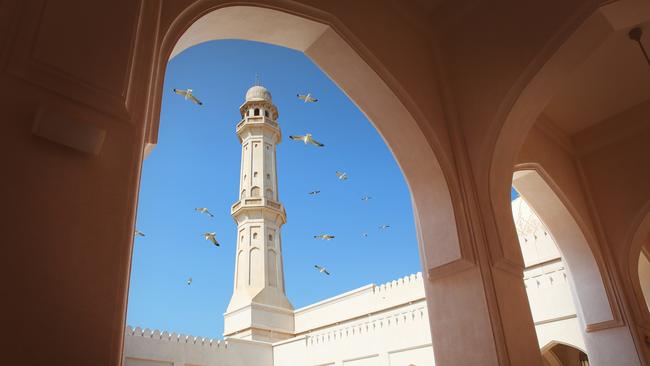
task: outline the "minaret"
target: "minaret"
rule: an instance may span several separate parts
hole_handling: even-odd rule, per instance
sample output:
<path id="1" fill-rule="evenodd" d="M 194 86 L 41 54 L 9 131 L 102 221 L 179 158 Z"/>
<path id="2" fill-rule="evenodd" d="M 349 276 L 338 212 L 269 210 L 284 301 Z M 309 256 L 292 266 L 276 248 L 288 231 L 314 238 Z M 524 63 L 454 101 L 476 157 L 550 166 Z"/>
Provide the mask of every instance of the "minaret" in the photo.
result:
<path id="1" fill-rule="evenodd" d="M 247 91 L 244 104 L 240 108 L 242 119 L 236 126 L 236 132 L 242 146 L 239 199 L 231 208 L 231 214 L 237 224 L 237 246 L 233 294 L 224 317 L 224 336 L 272 342 L 286 339 L 293 336 L 294 327 L 293 308 L 285 294 L 280 227 L 286 222 L 285 210 L 278 198 L 278 191 L 276 161 L 276 146 L 281 140 L 281 131 L 277 122 L 278 112 L 272 101 L 270 92 L 262 86 L 255 85 Z"/>

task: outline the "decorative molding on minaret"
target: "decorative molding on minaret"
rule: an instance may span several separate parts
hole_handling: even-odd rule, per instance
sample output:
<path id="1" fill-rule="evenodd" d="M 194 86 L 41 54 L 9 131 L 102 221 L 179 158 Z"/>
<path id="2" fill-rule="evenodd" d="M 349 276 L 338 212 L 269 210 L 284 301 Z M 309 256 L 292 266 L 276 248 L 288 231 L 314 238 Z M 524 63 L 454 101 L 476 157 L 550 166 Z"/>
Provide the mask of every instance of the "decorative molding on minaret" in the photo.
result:
<path id="1" fill-rule="evenodd" d="M 224 335 L 237 338 L 273 342 L 292 337 L 294 332 L 294 310 L 285 293 L 280 229 L 286 221 L 286 214 L 283 205 L 279 202 L 276 160 L 276 146 L 281 140 L 281 129 L 276 121 L 279 115 L 268 90 L 260 85 L 256 85 L 247 90 L 245 102 L 240 108 L 242 119 L 236 126 L 236 133 L 242 145 L 242 153 L 240 177 L 239 200 L 231 207 L 231 214 L 237 225 L 237 245 L 233 294 L 224 317 Z"/>

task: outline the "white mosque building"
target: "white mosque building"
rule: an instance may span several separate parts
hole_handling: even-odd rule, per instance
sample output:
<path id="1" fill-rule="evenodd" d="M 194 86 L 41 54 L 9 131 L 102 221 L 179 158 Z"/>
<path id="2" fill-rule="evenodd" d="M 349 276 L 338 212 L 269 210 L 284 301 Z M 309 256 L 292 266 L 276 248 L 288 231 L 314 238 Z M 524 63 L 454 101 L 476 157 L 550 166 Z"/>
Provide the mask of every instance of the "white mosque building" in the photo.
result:
<path id="1" fill-rule="evenodd" d="M 154 330 L 127 327 L 124 349 L 124 366 L 430 366 L 435 365 L 422 275 L 417 273 L 380 285 L 370 284 L 295 310 L 285 294 L 281 238 L 281 229 L 286 220 L 285 210 L 278 198 L 276 159 L 276 145 L 282 138 L 277 109 L 268 90 L 261 86 L 253 86 L 246 94 L 246 100 L 240 108 L 242 119 L 235 128 L 242 146 L 239 199 L 231 208 L 231 213 L 237 224 L 237 251 L 232 298 L 224 315 L 224 341 Z M 513 201 L 512 208 L 526 267 L 524 278 L 541 351 L 546 366 L 588 366 L 583 338 L 564 264 L 550 232 L 521 197 Z"/>

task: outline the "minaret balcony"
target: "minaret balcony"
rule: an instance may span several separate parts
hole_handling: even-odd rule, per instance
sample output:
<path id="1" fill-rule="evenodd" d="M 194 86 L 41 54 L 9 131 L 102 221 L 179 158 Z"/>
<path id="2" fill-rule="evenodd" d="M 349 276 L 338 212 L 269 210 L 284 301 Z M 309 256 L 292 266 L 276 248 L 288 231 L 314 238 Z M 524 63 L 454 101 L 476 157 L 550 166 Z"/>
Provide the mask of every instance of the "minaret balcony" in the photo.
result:
<path id="1" fill-rule="evenodd" d="M 241 214 L 245 213 L 264 214 L 270 214 L 282 216 L 282 221 L 286 223 L 286 213 L 283 205 L 276 201 L 263 197 L 250 197 L 246 198 L 243 198 L 231 206 L 231 216 L 236 217 Z"/>
<path id="2" fill-rule="evenodd" d="M 270 128 L 275 131 L 279 131 L 279 127 L 278 123 L 271 119 L 264 116 L 250 116 L 243 119 L 236 125 L 236 129 L 237 133 L 246 126 L 263 127 Z"/>

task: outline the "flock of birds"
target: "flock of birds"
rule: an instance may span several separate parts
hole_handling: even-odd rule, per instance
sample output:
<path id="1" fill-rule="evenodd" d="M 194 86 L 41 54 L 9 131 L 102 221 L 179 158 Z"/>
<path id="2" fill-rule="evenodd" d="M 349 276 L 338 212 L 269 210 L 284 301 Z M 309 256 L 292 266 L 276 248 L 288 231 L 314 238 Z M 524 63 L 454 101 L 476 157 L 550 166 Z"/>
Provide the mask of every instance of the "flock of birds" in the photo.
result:
<path id="1" fill-rule="evenodd" d="M 325 145 L 317 141 L 313 138 L 311 132 L 304 135 L 290 135 L 289 138 L 296 141 L 302 141 L 305 145 L 310 144 L 317 147 L 324 147 Z M 175 89 L 174 87 L 173 92 L 184 97 L 184 99 L 192 102 L 197 105 L 204 105 L 193 93 L 193 89 Z M 216 232 L 204 232 L 203 236 L 205 240 L 210 242 L 215 246 L 219 248 L 220 244 L 216 238 Z M 305 94 L 297 94 L 297 98 L 301 100 L 305 103 L 313 103 L 319 101 L 309 93 Z M 330 234 L 322 234 L 320 235 L 314 235 L 314 239 L 329 241 L 336 237 Z M 195 208 L 195 211 L 213 218 L 214 216 L 207 207 Z M 330 275 L 330 272 L 323 266 L 316 264 L 313 266 L 317 271 L 325 275 Z M 336 171 L 336 176 L 339 180 L 344 181 L 348 179 L 348 174 L 344 172 Z M 314 196 L 320 194 L 321 190 L 313 190 L 307 194 Z M 379 226 L 379 230 L 387 230 L 391 225 L 383 224 Z M 136 229 L 134 235 L 135 236 L 145 237 L 144 233 Z M 365 202 L 373 198 L 369 196 L 364 196 L 360 199 Z M 193 278 L 189 277 L 186 282 L 188 286 L 192 284 Z M 365 232 L 361 236 L 367 238 L 369 233 Z"/>

